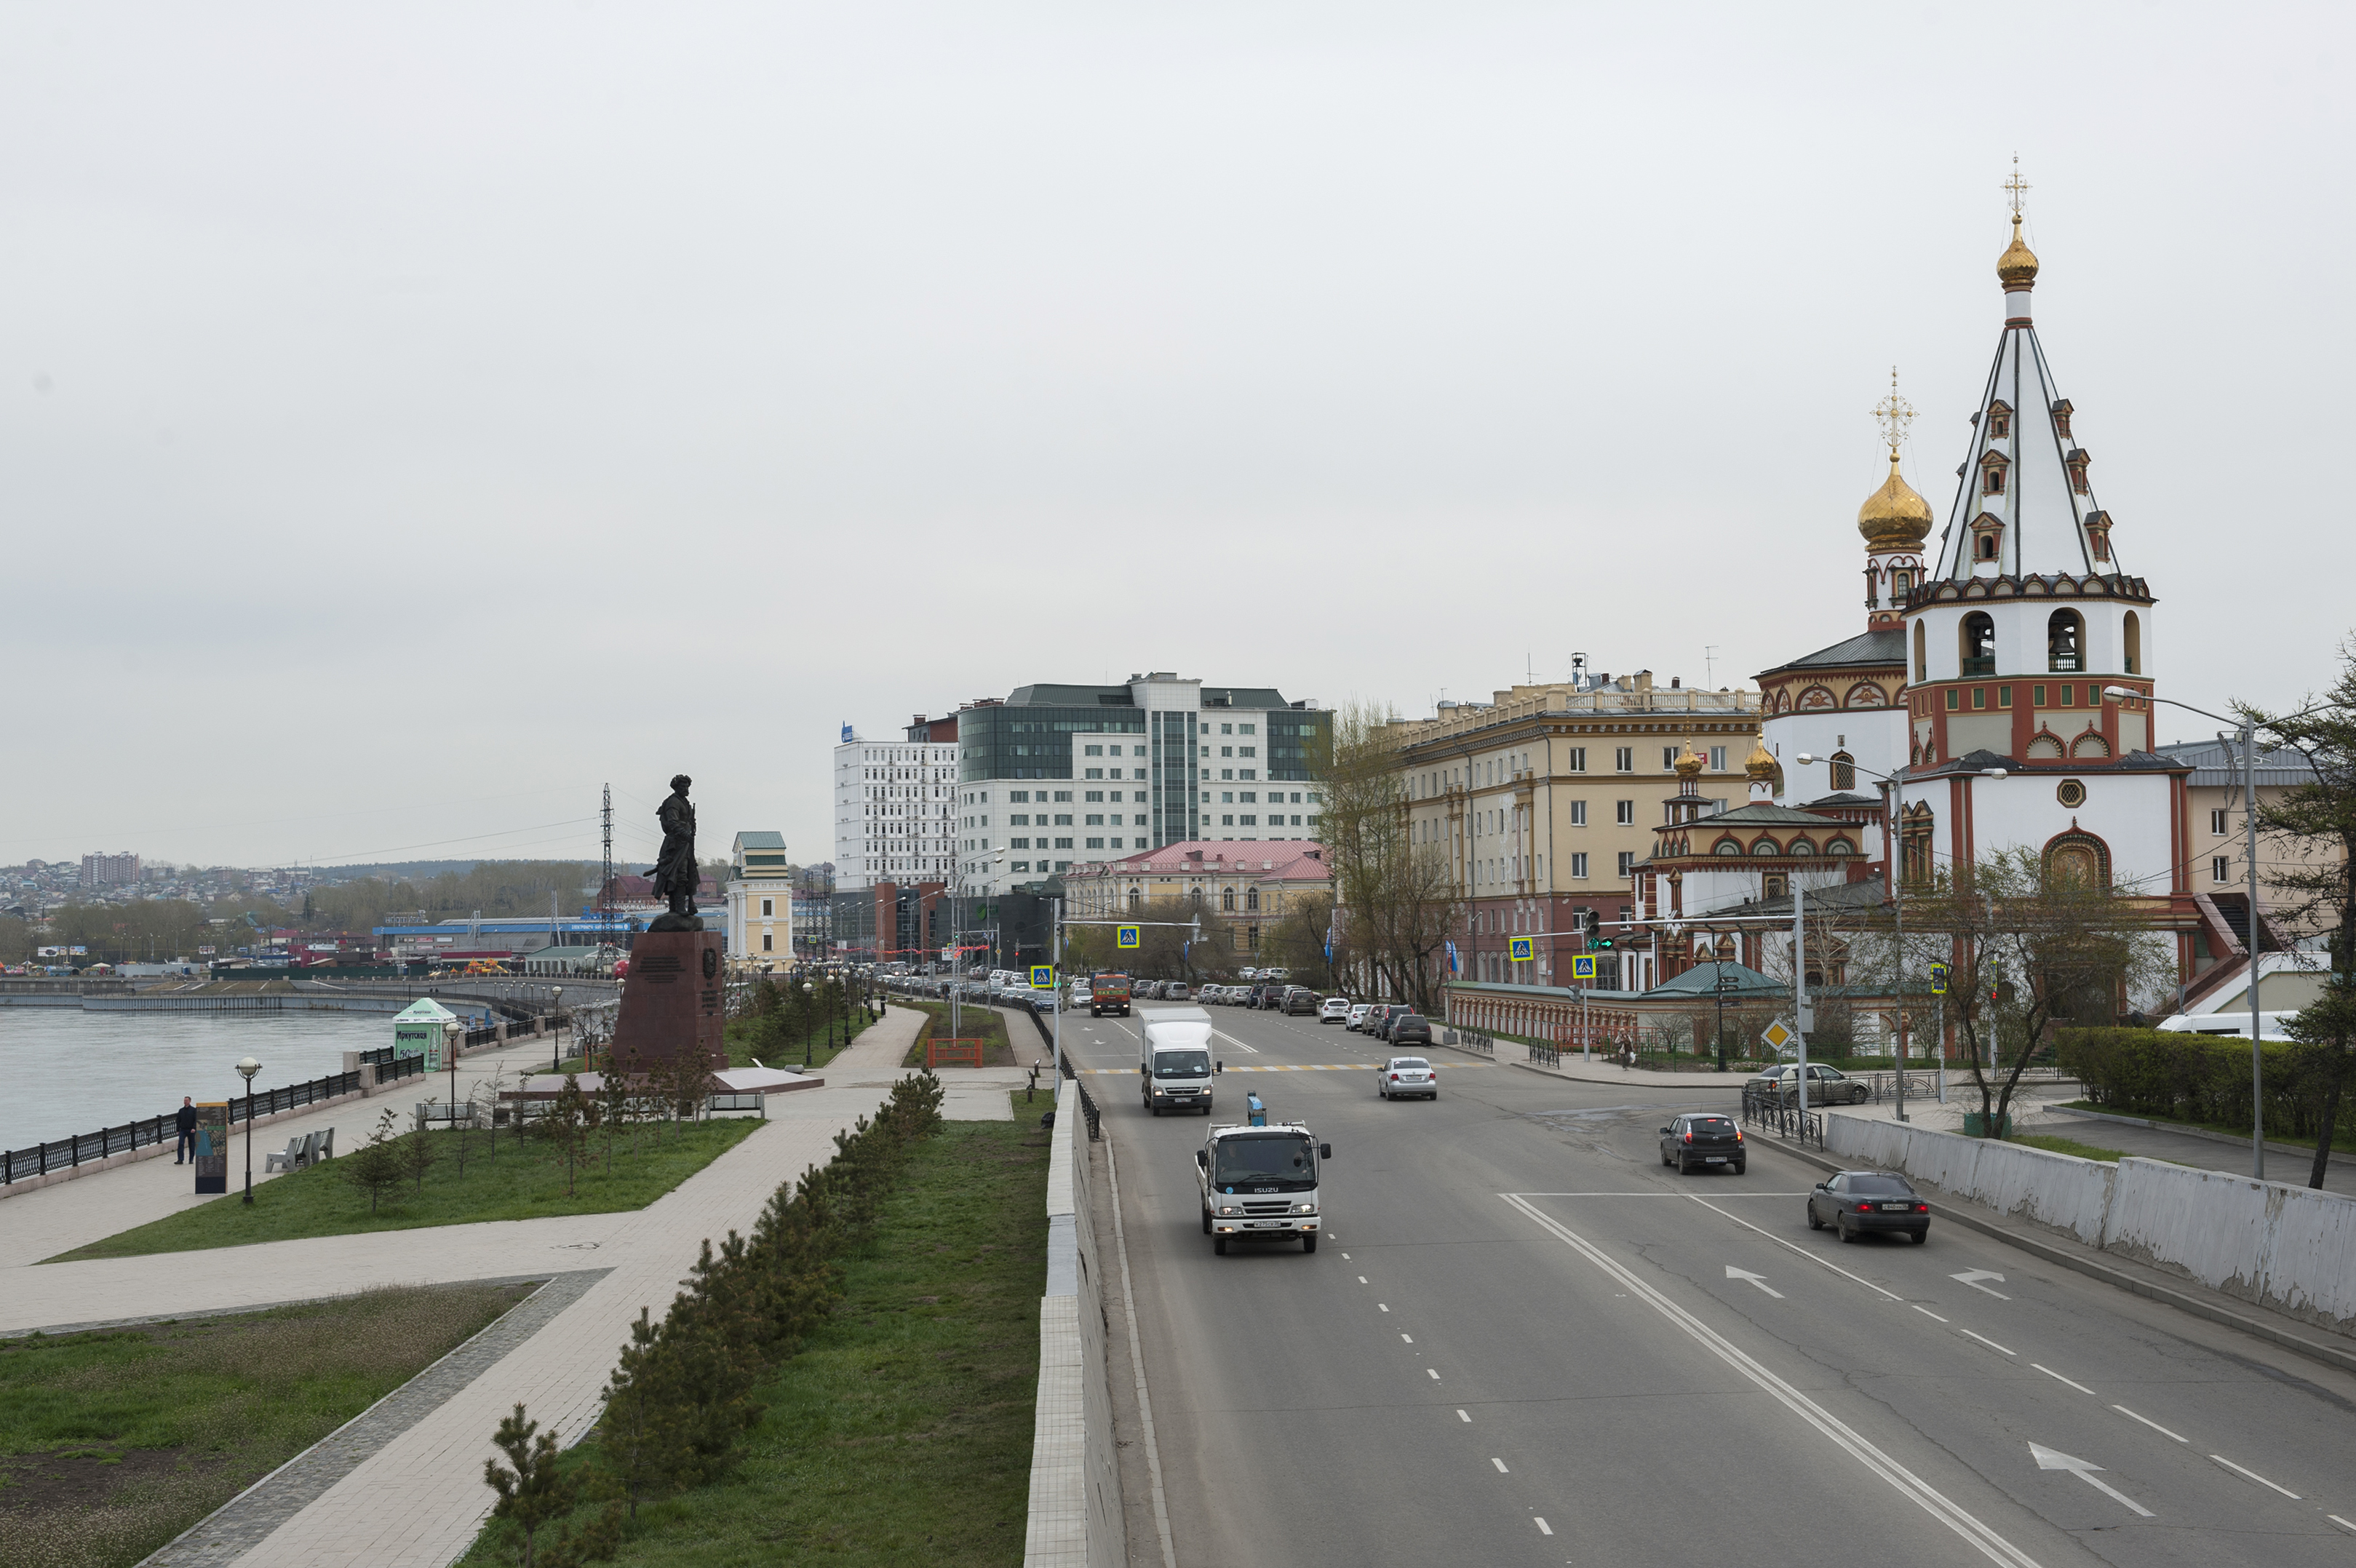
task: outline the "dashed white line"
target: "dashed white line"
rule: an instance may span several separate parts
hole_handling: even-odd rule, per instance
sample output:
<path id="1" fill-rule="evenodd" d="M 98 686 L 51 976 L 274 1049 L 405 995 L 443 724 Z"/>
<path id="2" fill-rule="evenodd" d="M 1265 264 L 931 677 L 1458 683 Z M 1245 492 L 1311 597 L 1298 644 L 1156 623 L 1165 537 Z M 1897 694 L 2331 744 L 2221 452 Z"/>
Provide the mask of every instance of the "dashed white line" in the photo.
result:
<path id="1" fill-rule="evenodd" d="M 1958 1332 L 1973 1338 L 2009 1357 L 2016 1356 L 2015 1352 L 1967 1328 L 1959 1328 Z"/>
<path id="2" fill-rule="evenodd" d="M 1534 1516 L 1534 1521 L 1542 1535 L 1550 1536 L 1554 1533 L 1545 1519 L 1541 1517 Z"/>
<path id="3" fill-rule="evenodd" d="M 1387 1314 L 1390 1310 L 1386 1304 L 1378 1304 L 1378 1310 Z"/>
<path id="4" fill-rule="evenodd" d="M 1409 1344 L 1413 1343 L 1411 1336 L 1404 1333 L 1401 1333 L 1402 1341 Z"/>
<path id="5" fill-rule="evenodd" d="M 1358 1283 L 1365 1284 L 1369 1283 L 1366 1276 L 1357 1276 Z"/>
<path id="6" fill-rule="evenodd" d="M 1914 1309 L 1933 1319 L 1944 1324 L 1948 1323 L 1949 1320 L 1919 1305 L 1914 1305 Z"/>
<path id="7" fill-rule="evenodd" d="M 2356 1533 L 2356 1523 L 2335 1514 L 2327 1514 L 2327 1519 L 2346 1529 L 2352 1533 Z"/>
<path id="8" fill-rule="evenodd" d="M 1501 1459 L 1495 1456 L 1492 1456 L 1492 1463 L 1499 1473 L 1510 1473 Z"/>
<path id="9" fill-rule="evenodd" d="M 1468 1412 L 1460 1407 L 1456 1412 L 1463 1423 L 1470 1423 L 1471 1420 Z"/>
<path id="10" fill-rule="evenodd" d="M 2300 1495 L 2287 1489 L 2246 1468 L 2212 1453 L 2210 1456 L 2215 1462 L 2293 1500 L 2300 1500 Z"/>
<path id="11" fill-rule="evenodd" d="M 2034 1369 L 2079 1391 L 2094 1397 L 2100 1398 L 2094 1391 L 2040 1364 L 2029 1363 Z"/>
<path id="12" fill-rule="evenodd" d="M 1427 1368 L 1427 1371 L 1429 1376 L 1434 1380 L 1440 1380 L 1440 1374 L 1434 1369 Z"/>
<path id="13" fill-rule="evenodd" d="M 2122 1405 L 2115 1404 L 2112 1408 L 2179 1443 L 2187 1443 L 2189 1440 Z"/>

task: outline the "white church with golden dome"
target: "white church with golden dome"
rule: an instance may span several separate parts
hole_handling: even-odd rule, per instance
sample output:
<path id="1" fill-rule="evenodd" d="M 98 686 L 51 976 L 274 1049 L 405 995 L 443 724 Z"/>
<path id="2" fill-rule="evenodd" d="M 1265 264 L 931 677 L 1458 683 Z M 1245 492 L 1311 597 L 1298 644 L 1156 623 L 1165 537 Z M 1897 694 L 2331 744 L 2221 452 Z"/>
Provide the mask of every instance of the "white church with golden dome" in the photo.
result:
<path id="1" fill-rule="evenodd" d="M 2020 846 L 2145 904 L 2157 924 L 2193 927 L 2187 766 L 2153 751 L 2150 721 L 2157 635 L 2150 585 L 2125 570 L 2073 421 L 2038 339 L 2030 306 L 2039 263 L 2023 241 L 2017 176 L 2011 242 L 1997 261 L 2003 323 L 1944 527 L 1933 542 L 1933 509 L 1901 476 L 1899 447 L 1913 412 L 1892 392 L 1879 408 L 1890 468 L 1857 516 L 1865 552 L 1864 630 L 1760 674 L 1763 734 L 1750 763 L 1751 801 L 1734 811 L 1705 812 L 1697 793 L 1662 824 L 1655 854 L 1635 868 L 1633 889 L 1642 918 L 1675 933 L 1655 948 L 1655 984 L 1707 958 L 1740 955 L 1755 966 L 1762 947 L 1734 927 L 1710 931 L 1710 918 L 1785 896 L 1795 879 L 1812 895 L 1848 889 L 1837 901 L 1879 901 L 1897 854 L 1913 876 Z"/>

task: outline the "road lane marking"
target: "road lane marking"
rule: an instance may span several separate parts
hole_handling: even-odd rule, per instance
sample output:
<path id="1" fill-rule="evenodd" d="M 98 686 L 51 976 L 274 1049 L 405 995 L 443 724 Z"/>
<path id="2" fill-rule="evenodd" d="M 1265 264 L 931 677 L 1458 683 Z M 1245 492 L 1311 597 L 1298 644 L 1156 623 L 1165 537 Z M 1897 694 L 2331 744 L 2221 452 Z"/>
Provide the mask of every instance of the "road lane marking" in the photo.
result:
<path id="1" fill-rule="evenodd" d="M 1976 1269 L 1954 1273 L 1950 1277 L 1971 1287 L 2000 1299 L 2008 1300 L 2012 1298 L 2003 1293 L 1996 1291 L 1977 1282 L 1992 1279 L 1999 1283 L 2006 1283 L 2005 1275 L 1997 1272 Z"/>
<path id="2" fill-rule="evenodd" d="M 2040 1364 L 2029 1363 L 2034 1369 L 2083 1393 L 2099 1398 L 2094 1391 Z"/>
<path id="3" fill-rule="evenodd" d="M 1949 1320 L 1917 1304 L 1913 1309 L 1943 1324 L 1947 1324 Z"/>
<path id="4" fill-rule="evenodd" d="M 1499 1473 L 1510 1473 L 1501 1459 L 1495 1456 L 1492 1456 L 1492 1463 Z"/>
<path id="5" fill-rule="evenodd" d="M 1111 1139 L 1105 1142 L 1117 1247 L 1120 1263 L 1126 1326 L 1151 1482 L 1151 1499 L 1165 1568 L 1177 1568 L 1153 1423 L 1135 1310 L 1118 1182 L 1117 1160 Z"/>
<path id="6" fill-rule="evenodd" d="M 1544 1518 L 1533 1516 L 1536 1524 L 1542 1535 L 1550 1536 L 1554 1533 Z"/>
<path id="7" fill-rule="evenodd" d="M 1967 1328 L 1959 1328 L 1958 1332 L 1973 1338 L 2009 1357 L 2016 1356 L 2015 1352 Z"/>
<path id="8" fill-rule="evenodd" d="M 2356 1533 L 2356 1523 L 2335 1514 L 2327 1514 L 2328 1519 L 2348 1530 L 2352 1533 Z"/>
<path id="9" fill-rule="evenodd" d="M 1912 1473 L 1803 1392 L 1580 1236 L 1513 1194 L 1502 1194 L 1503 1198 L 1647 1303 L 1658 1314 L 1753 1383 L 1991 1561 L 2013 1568 L 2037 1568 L 2036 1561 Z"/>
<path id="10" fill-rule="evenodd" d="M 1468 1412 L 1461 1408 L 1455 1412 L 1460 1416 L 1460 1420 L 1466 1423 L 1470 1423 L 1471 1420 Z"/>
<path id="11" fill-rule="evenodd" d="M 2094 1473 L 2103 1467 L 2033 1443 L 2029 1446 L 2039 1467 L 2045 1470 L 2062 1470 L 2075 1474 L 2083 1480 L 2123 1504 L 2141 1517 L 2153 1518 L 2153 1513 L 2128 1496 L 2097 1478 Z"/>
<path id="12" fill-rule="evenodd" d="M 1401 1337 L 1403 1341 L 1409 1344 L 1413 1343 L 1412 1337 L 1402 1332 Z"/>
<path id="13" fill-rule="evenodd" d="M 1434 1369 L 1427 1368 L 1427 1371 L 1429 1376 L 1434 1380 L 1440 1380 L 1440 1374 Z"/>
<path id="14" fill-rule="evenodd" d="M 1226 1041 L 1239 1049 L 1248 1054 L 1260 1054 L 1258 1048 L 1215 1028 L 1212 1033 L 1214 1038 Z"/>
<path id="15" fill-rule="evenodd" d="M 2112 1408 L 2179 1443 L 2187 1443 L 2189 1440 L 2122 1405 L 2115 1404 Z"/>
<path id="16" fill-rule="evenodd" d="M 1792 1251 L 1875 1292 L 1889 1300 L 1899 1301 L 1902 1298 L 1783 1238 L 1779 1237 L 1692 1194 L 1681 1194 L 1693 1201 Z"/>
<path id="17" fill-rule="evenodd" d="M 1368 1283 L 1366 1276 L 1357 1276 L 1358 1283 L 1365 1284 Z"/>
<path id="18" fill-rule="evenodd" d="M 1378 1310 L 1387 1314 L 1390 1310 L 1386 1304 L 1378 1304 Z"/>
<path id="19" fill-rule="evenodd" d="M 1726 1277 L 1730 1279 L 1743 1279 L 1772 1297 L 1783 1300 L 1783 1294 L 1766 1284 L 1763 1276 L 1736 1268 L 1730 1264 L 1725 1267 Z"/>
<path id="20" fill-rule="evenodd" d="M 2232 1461 L 2213 1454 L 2209 1456 L 2218 1464 L 2294 1500 L 2301 1500 L 2300 1496 Z"/>

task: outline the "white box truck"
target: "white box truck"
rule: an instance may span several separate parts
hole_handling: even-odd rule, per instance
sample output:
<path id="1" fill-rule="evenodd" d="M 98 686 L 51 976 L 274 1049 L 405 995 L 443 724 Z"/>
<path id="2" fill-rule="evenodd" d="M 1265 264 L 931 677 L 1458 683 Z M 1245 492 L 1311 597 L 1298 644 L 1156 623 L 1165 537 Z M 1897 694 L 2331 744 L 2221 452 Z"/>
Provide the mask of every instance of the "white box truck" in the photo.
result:
<path id="1" fill-rule="evenodd" d="M 1314 1141 L 1306 1123 L 1295 1122 L 1259 1125 L 1215 1124 L 1195 1154 L 1204 1232 L 1213 1237 L 1215 1253 L 1226 1255 L 1231 1241 L 1301 1240 L 1305 1254 L 1315 1251 L 1321 1222 L 1320 1177 L 1323 1161 L 1332 1157 L 1331 1145 Z"/>
<path id="2" fill-rule="evenodd" d="M 1146 1009 L 1141 1030 L 1141 1088 L 1143 1105 L 1156 1117 L 1171 1110 L 1198 1110 L 1208 1115 L 1213 1104 L 1213 1075 L 1223 1067 L 1212 1058 L 1212 1023 L 1206 1011 L 1195 1006 Z"/>

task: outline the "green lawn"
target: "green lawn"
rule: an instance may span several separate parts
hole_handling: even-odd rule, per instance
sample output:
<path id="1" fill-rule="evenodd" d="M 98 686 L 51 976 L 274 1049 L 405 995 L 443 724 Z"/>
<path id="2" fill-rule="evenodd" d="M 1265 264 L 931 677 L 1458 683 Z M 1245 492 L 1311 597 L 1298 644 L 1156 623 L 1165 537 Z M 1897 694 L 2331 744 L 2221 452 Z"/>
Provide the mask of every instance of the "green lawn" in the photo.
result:
<path id="1" fill-rule="evenodd" d="M 979 1038 L 984 1042 L 983 1061 L 984 1066 L 1019 1065 L 1020 1047 L 1037 1047 L 1037 1030 L 1025 1020 L 1014 1026 L 1021 1032 L 1010 1038 L 1007 1018 L 990 1006 L 967 1004 L 960 1006 L 958 1038 Z M 897 998 L 894 1004 L 912 1008 L 926 1015 L 926 1022 L 919 1026 L 918 1036 L 903 1065 L 911 1069 L 925 1066 L 925 1047 L 929 1037 L 951 1038 L 948 1003 Z"/>
<path id="2" fill-rule="evenodd" d="M 501 1132 L 493 1154 L 491 1133 L 473 1133 L 463 1178 L 458 1172 L 457 1131 L 437 1130 L 426 1135 L 438 1158 L 419 1185 L 407 1181 L 383 1196 L 372 1215 L 369 1197 L 340 1177 L 358 1138 L 342 1143 L 342 1157 L 257 1185 L 250 1208 L 239 1191 L 44 1261 L 59 1262 L 188 1251 L 301 1238 L 640 1208 L 665 1194 L 765 1123 L 751 1117 L 726 1117 L 693 1123 L 651 1122 L 616 1133 L 608 1175 L 604 1133 L 595 1134 L 568 1197 L 564 1160 L 539 1138 Z"/>
<path id="3" fill-rule="evenodd" d="M 0 1341 L 0 1559 L 17 1568 L 122 1568 L 134 1563 L 398 1386 L 506 1311 L 530 1285 L 390 1289 L 260 1313 L 54 1337 L 34 1335 Z"/>
<path id="4" fill-rule="evenodd" d="M 917 1148 L 900 1185 L 881 1209 L 874 1242 L 846 1259 L 846 1294 L 830 1323 L 753 1395 L 767 1412 L 749 1435 L 743 1460 L 725 1481 L 645 1507 L 616 1562 L 675 1568 L 776 1562 L 844 1568 L 1018 1563 L 1023 1556 L 1037 1369 L 1038 1301 L 1044 1285 L 1047 1136 L 1024 1122 L 953 1122 Z M 504 1563 L 505 1526 L 481 1536 L 465 1563 Z M 575 1451 L 577 1463 L 593 1456 L 594 1439 Z"/>
<path id="5" fill-rule="evenodd" d="M 2252 1130 L 2247 1123 L 2237 1125 L 2216 1122 L 2187 1122 L 2150 1116 L 2142 1112 L 2122 1112 L 2114 1107 L 2081 1100 L 2066 1102 L 2072 1107 L 2115 1115 L 2134 1115 L 2143 1120 L 2151 1120 L 2159 1130 L 2189 1127 L 2223 1133 L 2245 1142 L 2252 1136 Z M 2277 1131 L 2270 1124 L 2265 1134 L 2267 1143 L 2297 1145 L 2312 1152 L 2318 1141 L 2313 1137 Z M 2347 1147 L 2347 1123 L 2343 1116 L 2340 1130 L 2334 1136 L 2335 1156 Z"/>

